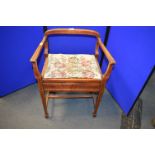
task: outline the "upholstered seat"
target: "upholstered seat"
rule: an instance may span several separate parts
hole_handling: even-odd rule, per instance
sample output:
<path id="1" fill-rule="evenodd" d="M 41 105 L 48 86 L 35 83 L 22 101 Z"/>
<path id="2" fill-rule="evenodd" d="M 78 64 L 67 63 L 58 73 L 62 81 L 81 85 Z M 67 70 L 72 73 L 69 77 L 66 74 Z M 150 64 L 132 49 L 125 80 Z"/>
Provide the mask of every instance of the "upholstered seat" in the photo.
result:
<path id="1" fill-rule="evenodd" d="M 48 63 L 47 68 L 45 71 L 44 78 L 86 78 L 97 79 L 101 79 L 101 71 L 99 67 L 98 63 L 94 55 L 82 54 L 73 54 L 75 55 L 67 54 L 48 54 Z"/>

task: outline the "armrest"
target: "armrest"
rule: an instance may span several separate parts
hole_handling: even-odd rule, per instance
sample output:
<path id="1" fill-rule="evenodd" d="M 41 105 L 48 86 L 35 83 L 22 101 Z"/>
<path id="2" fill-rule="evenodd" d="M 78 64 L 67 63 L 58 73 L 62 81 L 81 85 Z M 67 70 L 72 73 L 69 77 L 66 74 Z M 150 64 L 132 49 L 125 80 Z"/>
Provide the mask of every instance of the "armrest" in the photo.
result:
<path id="1" fill-rule="evenodd" d="M 98 38 L 99 47 L 100 47 L 102 51 L 105 55 L 109 62 L 108 66 L 103 76 L 103 77 L 105 81 L 109 79 L 114 63 L 115 65 L 116 63 L 114 59 L 110 53 L 107 49 L 102 42 L 100 38 Z"/>
<path id="2" fill-rule="evenodd" d="M 44 36 L 42 40 L 34 53 L 30 60 L 30 62 L 34 63 L 35 62 L 36 62 L 41 52 L 42 48 L 43 48 L 47 38 L 47 36 Z"/>
<path id="3" fill-rule="evenodd" d="M 36 79 L 40 79 L 41 77 L 41 75 L 38 68 L 37 61 L 38 58 L 41 52 L 41 51 L 43 48 L 47 38 L 47 36 L 44 36 L 42 40 L 34 53 L 30 60 L 30 62 L 31 62 L 33 67 L 34 73 Z"/>
<path id="4" fill-rule="evenodd" d="M 115 64 L 116 63 L 114 59 L 111 55 L 109 51 L 107 49 L 102 42 L 100 38 L 98 38 L 99 46 L 101 49 L 103 53 L 104 53 L 110 64 Z"/>

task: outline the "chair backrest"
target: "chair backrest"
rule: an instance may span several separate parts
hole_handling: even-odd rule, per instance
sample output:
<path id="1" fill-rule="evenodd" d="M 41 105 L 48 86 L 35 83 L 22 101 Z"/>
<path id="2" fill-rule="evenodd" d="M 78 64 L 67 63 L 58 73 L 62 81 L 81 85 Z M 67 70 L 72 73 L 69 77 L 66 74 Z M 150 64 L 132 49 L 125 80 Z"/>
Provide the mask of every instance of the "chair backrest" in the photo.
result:
<path id="1" fill-rule="evenodd" d="M 47 30 L 45 33 L 46 36 L 55 35 L 87 35 L 92 36 L 98 38 L 100 37 L 99 33 L 97 31 L 85 29 L 81 29 L 67 28 L 69 29 L 62 28 L 58 28 L 60 29 L 55 29 Z"/>
<path id="2" fill-rule="evenodd" d="M 47 37 L 53 35 L 80 35 L 95 37 L 97 40 L 95 50 L 95 55 L 98 60 L 99 52 L 98 53 L 99 46 L 99 42 L 100 36 L 98 32 L 93 30 L 86 29 L 82 29 L 68 28 L 59 28 L 57 29 L 51 29 L 46 31 L 45 33 L 45 37 Z M 48 48 L 48 40 L 46 40 L 45 47 Z M 46 58 L 48 54 L 48 50 L 45 50 L 45 56 Z"/>

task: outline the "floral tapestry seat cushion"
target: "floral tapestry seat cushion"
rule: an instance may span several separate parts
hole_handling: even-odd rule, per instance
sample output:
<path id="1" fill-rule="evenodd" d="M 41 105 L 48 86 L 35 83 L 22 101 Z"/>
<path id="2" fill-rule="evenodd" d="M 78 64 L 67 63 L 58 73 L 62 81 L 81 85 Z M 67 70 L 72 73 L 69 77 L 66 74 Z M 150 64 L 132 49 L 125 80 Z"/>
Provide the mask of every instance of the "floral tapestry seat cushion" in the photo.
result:
<path id="1" fill-rule="evenodd" d="M 101 79 L 101 71 L 96 59 L 94 55 L 82 54 L 77 54 L 73 55 L 69 54 L 48 54 L 48 63 L 47 68 L 45 71 L 44 78 L 86 78 L 97 79 Z"/>

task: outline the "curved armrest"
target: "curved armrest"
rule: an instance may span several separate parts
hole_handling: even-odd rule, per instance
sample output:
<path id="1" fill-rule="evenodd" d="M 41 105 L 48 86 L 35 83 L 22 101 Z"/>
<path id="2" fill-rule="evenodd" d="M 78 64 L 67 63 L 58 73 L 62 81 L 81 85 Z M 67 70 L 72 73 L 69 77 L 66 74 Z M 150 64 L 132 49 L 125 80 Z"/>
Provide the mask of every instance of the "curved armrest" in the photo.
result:
<path id="1" fill-rule="evenodd" d="M 99 47 L 100 47 L 103 53 L 104 53 L 110 64 L 115 64 L 116 63 L 114 59 L 110 53 L 102 42 L 100 38 L 98 38 Z"/>
<path id="2" fill-rule="evenodd" d="M 34 74 L 37 79 L 42 77 L 41 76 L 41 75 L 38 68 L 37 61 L 38 58 L 43 48 L 47 38 L 47 36 L 44 36 L 42 40 L 37 48 L 34 53 L 30 60 L 30 61 L 32 64 L 34 72 Z"/>
<path id="3" fill-rule="evenodd" d="M 31 63 L 32 61 L 32 63 L 37 61 L 38 58 L 41 52 L 42 48 L 43 48 L 47 38 L 47 36 L 44 36 L 42 40 L 37 48 L 34 53 L 30 60 Z"/>
<path id="4" fill-rule="evenodd" d="M 105 81 L 109 79 L 114 63 L 115 65 L 116 63 L 114 59 L 110 53 L 107 49 L 102 42 L 100 38 L 98 38 L 99 47 L 100 47 L 102 51 L 105 55 L 109 62 L 108 66 L 105 73 L 104 73 L 103 77 Z"/>

